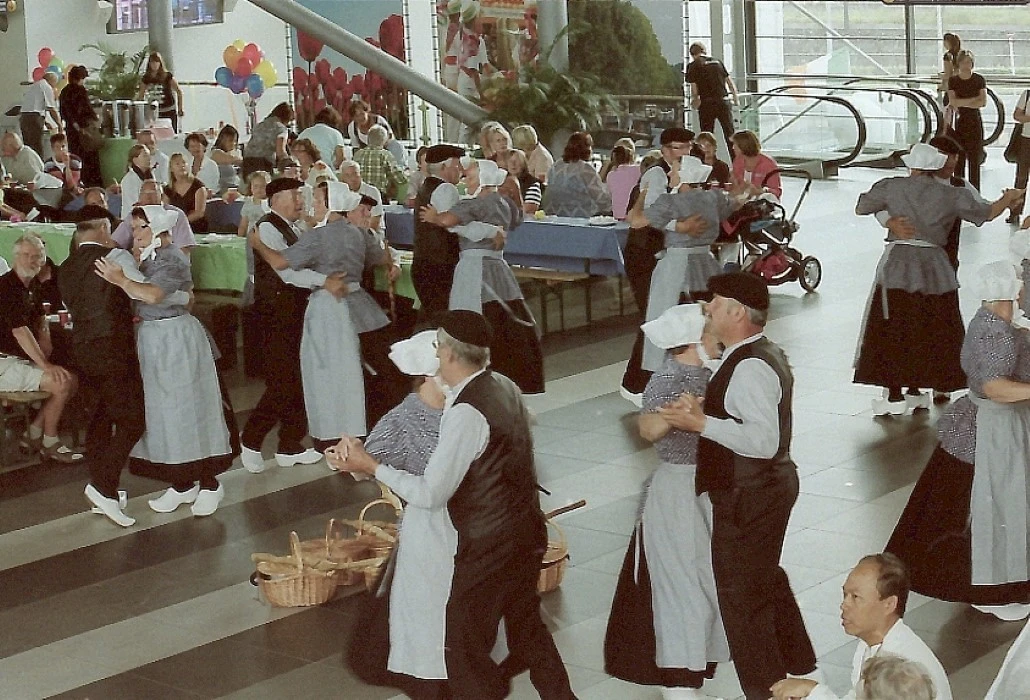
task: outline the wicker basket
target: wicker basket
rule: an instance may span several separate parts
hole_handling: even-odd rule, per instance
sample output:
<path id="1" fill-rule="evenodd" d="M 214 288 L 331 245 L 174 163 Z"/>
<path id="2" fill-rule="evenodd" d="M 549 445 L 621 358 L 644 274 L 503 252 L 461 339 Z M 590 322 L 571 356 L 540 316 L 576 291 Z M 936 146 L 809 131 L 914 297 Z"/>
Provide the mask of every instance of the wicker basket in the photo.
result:
<path id="1" fill-rule="evenodd" d="M 296 532 L 290 532 L 291 556 L 287 558 L 278 557 L 273 560 L 258 561 L 256 578 L 260 590 L 271 605 L 277 607 L 300 607 L 318 605 L 326 602 L 332 597 L 337 587 L 339 579 L 336 569 L 323 570 L 306 565 L 301 550 L 300 542 Z"/>
<path id="2" fill-rule="evenodd" d="M 562 582 L 569 557 L 566 534 L 553 519 L 557 516 L 587 505 L 585 500 L 581 500 L 545 514 L 547 525 L 554 529 L 558 536 L 557 540 L 549 540 L 547 549 L 542 560 L 538 584 L 538 592 L 542 594 L 550 592 L 558 588 Z"/>

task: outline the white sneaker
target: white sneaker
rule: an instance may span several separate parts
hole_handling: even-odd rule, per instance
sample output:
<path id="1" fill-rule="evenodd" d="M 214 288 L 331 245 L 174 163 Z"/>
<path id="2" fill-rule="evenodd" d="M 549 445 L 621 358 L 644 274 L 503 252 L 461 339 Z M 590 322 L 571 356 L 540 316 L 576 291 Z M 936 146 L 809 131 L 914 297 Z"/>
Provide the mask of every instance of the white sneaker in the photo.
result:
<path id="1" fill-rule="evenodd" d="M 118 498 L 119 506 L 123 511 L 127 506 L 127 491 L 123 490 L 118 490 Z M 104 514 L 102 510 L 96 506 L 91 507 L 91 513 L 96 514 Z"/>
<path id="2" fill-rule="evenodd" d="M 885 398 L 881 398 L 872 400 L 872 411 L 874 416 L 902 416 L 906 414 L 908 410 L 908 405 L 905 400 L 897 401 L 890 401 Z"/>
<path id="3" fill-rule="evenodd" d="M 1024 604 L 1013 603 L 1008 605 L 990 606 L 973 605 L 972 607 L 977 610 L 984 613 L 993 615 L 999 619 L 1006 621 L 1016 621 L 1026 619 L 1030 614 L 1030 605 Z"/>
<path id="4" fill-rule="evenodd" d="M 136 523 L 135 519 L 128 516 L 123 512 L 118 500 L 105 497 L 91 484 L 87 484 L 84 491 L 86 498 L 105 516 L 113 522 L 123 527 L 129 527 Z"/>
<path id="5" fill-rule="evenodd" d="M 294 454 L 277 453 L 275 456 L 276 463 L 281 467 L 289 467 L 301 464 L 314 464 L 323 459 L 323 455 L 313 448 L 309 448 L 302 452 Z"/>
<path id="6" fill-rule="evenodd" d="M 194 516 L 200 517 L 209 516 L 215 512 L 223 499 L 225 494 L 224 485 L 219 482 L 219 487 L 215 490 L 201 489 L 194 502 L 191 506 L 191 511 Z"/>
<path id="7" fill-rule="evenodd" d="M 241 446 L 241 461 L 245 469 L 251 473 L 260 473 L 266 470 L 267 466 L 263 457 L 260 451 L 251 449 L 245 446 Z"/>
<path id="8" fill-rule="evenodd" d="M 934 404 L 941 404 L 948 403 L 951 398 L 950 392 L 935 391 L 933 393 L 933 400 L 932 398 Z"/>
<path id="9" fill-rule="evenodd" d="M 929 394 L 921 393 L 917 395 L 905 395 L 905 401 L 906 407 L 910 410 L 929 410 L 931 403 L 931 398 Z"/>
<path id="10" fill-rule="evenodd" d="M 632 392 L 623 386 L 620 385 L 619 392 L 620 396 L 631 403 L 639 409 L 642 408 L 642 394 Z"/>
<path id="11" fill-rule="evenodd" d="M 174 511 L 181 505 L 194 502 L 197 498 L 200 491 L 199 483 L 195 485 L 186 492 L 180 492 L 170 487 L 159 497 L 148 501 L 150 508 L 158 513 L 169 513 Z"/>

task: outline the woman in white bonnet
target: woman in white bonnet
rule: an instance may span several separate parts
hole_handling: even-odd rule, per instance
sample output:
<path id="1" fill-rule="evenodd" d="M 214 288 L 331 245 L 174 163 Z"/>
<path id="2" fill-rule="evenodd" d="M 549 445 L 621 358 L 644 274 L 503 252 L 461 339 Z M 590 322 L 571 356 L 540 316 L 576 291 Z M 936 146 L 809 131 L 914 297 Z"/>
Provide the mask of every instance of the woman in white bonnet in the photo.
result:
<path id="1" fill-rule="evenodd" d="M 978 276 L 982 304 L 970 322 L 961 351 L 962 366 L 968 379 L 969 393 L 948 407 L 937 423 L 939 443 L 920 477 L 886 549 L 901 558 L 909 568 L 912 590 L 930 597 L 971 604 L 979 610 L 1007 620 L 1026 618 L 1030 611 L 1030 550 L 1027 541 L 1030 488 L 1030 350 L 1025 333 L 1012 325 L 1022 284 L 1011 261 L 998 261 L 981 267 Z"/>

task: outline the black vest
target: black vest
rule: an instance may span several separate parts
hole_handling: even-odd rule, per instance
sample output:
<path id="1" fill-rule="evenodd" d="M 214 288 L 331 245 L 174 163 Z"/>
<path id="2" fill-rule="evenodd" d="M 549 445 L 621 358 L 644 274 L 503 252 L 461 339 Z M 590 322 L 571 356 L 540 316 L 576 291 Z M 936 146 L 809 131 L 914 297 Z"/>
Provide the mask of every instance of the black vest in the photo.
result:
<path id="1" fill-rule="evenodd" d="M 77 360 L 81 362 L 95 359 L 109 361 L 135 356 L 135 342 L 131 301 L 121 288 L 106 281 L 96 274 L 95 262 L 109 254 L 112 249 L 99 245 L 87 244 L 75 247 L 62 265 L 58 283 L 62 299 L 70 312 L 74 323 L 73 344 Z"/>
<path id="2" fill-rule="evenodd" d="M 665 249 L 665 236 L 663 231 L 653 227 L 649 226 L 642 228 L 629 228 L 626 245 L 627 249 L 639 248 L 645 254 L 649 256 L 655 255 Z M 640 195 L 640 187 L 639 182 L 632 189 L 630 194 L 628 208 L 632 208 L 636 200 Z M 672 168 L 663 157 L 655 167 L 661 167 L 668 176 Z"/>
<path id="3" fill-rule="evenodd" d="M 429 176 L 424 181 L 415 198 L 414 219 L 414 235 L 413 256 L 415 260 L 438 265 L 456 265 L 460 254 L 460 250 L 457 236 L 449 232 L 445 228 L 419 220 L 419 213 L 422 207 L 430 206 L 432 193 L 445 181 L 435 176 Z"/>
<path id="4" fill-rule="evenodd" d="M 487 370 L 467 384 L 454 404 L 468 404 L 483 415 L 489 425 L 489 439 L 482 456 L 473 461 L 465 477 L 448 503 L 449 514 L 459 536 L 459 549 L 463 540 L 496 537 L 514 537 L 521 533 L 536 532 L 543 525 L 543 515 L 540 509 L 531 433 L 520 395 L 500 382 Z"/>
<path id="5" fill-rule="evenodd" d="M 698 450 L 697 493 L 737 487 L 756 489 L 776 475 L 779 467 L 796 468 L 789 455 L 792 430 L 792 400 L 793 378 L 787 359 L 782 350 L 765 337 L 736 349 L 711 378 L 705 394 L 705 414 L 714 418 L 740 420 L 728 413 L 724 405 L 726 392 L 736 366 L 745 359 L 757 358 L 769 365 L 779 378 L 781 397 L 778 407 L 779 443 L 776 454 L 768 460 L 744 457 L 717 443 L 704 437 L 700 438 Z"/>
<path id="6" fill-rule="evenodd" d="M 278 274 L 259 254 L 254 254 L 254 270 L 255 274 L 254 289 L 254 295 L 255 303 L 259 309 L 269 309 L 278 295 L 288 290 L 289 286 L 282 280 Z M 257 226 L 267 223 L 272 224 L 282 235 L 288 246 L 295 244 L 299 240 L 296 231 L 278 214 L 271 212 L 258 221 Z"/>

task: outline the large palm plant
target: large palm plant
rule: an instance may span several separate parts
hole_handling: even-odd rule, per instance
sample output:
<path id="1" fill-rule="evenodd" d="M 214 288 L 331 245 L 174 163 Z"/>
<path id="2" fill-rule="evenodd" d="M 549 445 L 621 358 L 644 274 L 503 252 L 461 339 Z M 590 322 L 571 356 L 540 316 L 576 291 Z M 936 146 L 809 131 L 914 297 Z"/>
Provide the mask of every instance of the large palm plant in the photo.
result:
<path id="1" fill-rule="evenodd" d="M 141 49 L 131 55 L 125 51 L 118 51 L 109 45 L 101 42 L 81 46 L 80 49 L 90 49 L 99 54 L 102 60 L 100 67 L 90 67 L 91 73 L 87 83 L 91 96 L 100 100 L 135 99 L 141 79 L 141 69 L 150 52 L 149 46 L 144 45 Z"/>

